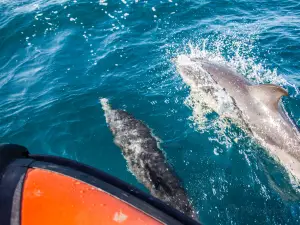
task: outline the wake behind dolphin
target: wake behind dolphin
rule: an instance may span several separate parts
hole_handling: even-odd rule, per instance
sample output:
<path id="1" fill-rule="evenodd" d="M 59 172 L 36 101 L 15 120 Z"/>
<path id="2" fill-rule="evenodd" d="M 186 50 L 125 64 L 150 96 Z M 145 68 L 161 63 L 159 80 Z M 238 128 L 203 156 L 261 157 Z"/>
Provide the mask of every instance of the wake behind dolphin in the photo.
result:
<path id="1" fill-rule="evenodd" d="M 127 163 L 129 169 L 136 177 L 150 192 L 154 196 L 196 220 L 196 215 L 190 203 L 187 195 L 181 184 L 181 183 L 172 169 L 167 163 L 164 155 L 159 148 L 156 138 L 152 134 L 150 129 L 142 122 L 134 118 L 133 116 L 122 110 L 117 110 L 111 109 L 107 99 L 100 99 L 100 102 L 105 113 L 106 121 L 114 137 L 114 141 L 117 146 L 119 146 Z"/>
<path id="2" fill-rule="evenodd" d="M 189 57 L 181 54 L 175 61 L 177 69 L 183 80 L 186 84 L 190 86 L 191 92 L 194 96 L 200 96 L 199 100 L 205 102 L 203 103 L 221 116 L 229 118 L 254 137 L 274 158 L 280 162 L 289 173 L 293 183 L 296 179 L 298 184 L 300 180 L 300 136 L 296 127 L 284 111 L 280 104 L 281 97 L 289 95 L 284 89 L 278 86 L 270 84 L 260 85 L 254 85 L 250 82 L 226 66 L 203 59 Z"/>

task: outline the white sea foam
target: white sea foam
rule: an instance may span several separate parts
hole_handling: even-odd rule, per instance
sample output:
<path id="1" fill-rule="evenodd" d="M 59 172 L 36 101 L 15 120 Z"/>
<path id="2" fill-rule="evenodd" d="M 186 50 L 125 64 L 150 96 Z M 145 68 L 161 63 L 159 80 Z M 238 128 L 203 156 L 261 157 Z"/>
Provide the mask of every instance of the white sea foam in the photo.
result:
<path id="1" fill-rule="evenodd" d="M 40 5 L 39 7 L 39 4 L 35 3 L 30 3 L 32 4 L 26 4 L 15 8 L 14 11 L 14 12 L 19 13 L 29 13 L 34 11 L 38 9 L 39 9 Z"/>
<path id="2" fill-rule="evenodd" d="M 35 11 L 38 10 L 48 7 L 48 6 L 62 4 L 68 2 L 68 0 L 50 0 L 48 1 L 42 0 L 38 1 L 33 2 L 35 3 L 23 3 L 19 4 L 15 7 L 13 11 L 16 13 L 30 13 Z"/>
<path id="3" fill-rule="evenodd" d="M 236 41 L 231 48 L 234 48 L 233 55 L 230 57 L 224 57 L 224 50 L 223 50 L 226 46 L 223 39 L 217 41 L 212 45 L 211 50 L 207 50 L 207 45 L 208 39 L 205 39 L 198 44 L 194 45 L 190 43 L 189 46 L 190 54 L 186 54 L 190 57 L 195 58 L 204 58 L 210 61 L 217 62 L 221 64 L 225 64 L 230 67 L 238 71 L 242 75 L 254 83 L 258 84 L 267 83 L 271 83 L 281 85 L 288 85 L 288 83 L 282 76 L 278 74 L 276 69 L 272 70 L 265 68 L 262 63 L 256 63 L 255 58 L 248 55 L 252 50 L 252 47 L 245 48 L 245 47 L 242 41 Z"/>

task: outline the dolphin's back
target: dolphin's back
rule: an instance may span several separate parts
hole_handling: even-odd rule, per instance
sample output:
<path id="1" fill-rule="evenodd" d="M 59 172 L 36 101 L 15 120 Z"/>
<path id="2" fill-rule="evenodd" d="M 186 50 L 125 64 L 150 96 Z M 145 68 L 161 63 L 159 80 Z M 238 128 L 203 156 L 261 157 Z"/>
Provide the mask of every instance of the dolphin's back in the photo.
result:
<path id="1" fill-rule="evenodd" d="M 300 135 L 298 130 L 295 125 L 279 106 L 281 98 L 288 95 L 287 91 L 278 85 L 270 84 L 266 84 L 254 85 L 229 67 L 221 65 L 221 64 L 203 59 L 185 59 L 184 63 L 181 63 L 181 58 L 178 58 L 177 63 L 178 70 L 184 81 L 193 84 L 195 79 L 197 80 L 197 85 L 191 86 L 192 93 L 200 93 L 204 91 L 203 85 L 206 80 L 202 78 L 208 76 L 214 81 L 216 86 L 218 86 L 225 91 L 225 96 L 229 96 L 233 104 L 239 113 L 224 113 L 218 107 L 224 101 L 219 101 L 219 96 L 217 92 L 211 93 L 209 97 L 204 100 L 207 105 L 221 115 L 232 119 L 233 122 L 236 122 L 251 135 L 277 160 L 287 169 L 287 171 L 300 181 Z M 190 74 L 189 70 L 196 71 L 199 75 L 195 78 L 195 76 Z M 218 104 L 217 108 L 214 103 Z M 198 71 L 198 67 L 202 68 Z"/>
<path id="2" fill-rule="evenodd" d="M 214 80 L 219 84 L 226 89 L 232 89 L 233 86 L 236 87 L 243 89 L 245 85 L 250 85 L 252 84 L 243 77 L 236 73 L 235 71 L 228 67 L 224 66 L 220 64 L 217 64 L 205 61 L 201 61 L 201 65 L 205 71 L 209 73 Z"/>
<path id="3" fill-rule="evenodd" d="M 105 111 L 105 114 L 108 125 L 114 136 L 114 141 L 120 148 L 127 162 L 128 168 L 136 177 L 151 193 L 151 194 L 184 213 L 189 216 L 196 218 L 194 211 L 189 201 L 186 193 L 182 186 L 181 182 L 172 168 L 167 162 L 163 153 L 159 148 L 157 138 L 152 133 L 150 128 L 141 121 L 136 119 L 131 115 L 125 111 L 121 110 L 114 110 L 110 109 Z"/>
<path id="4" fill-rule="evenodd" d="M 130 114 L 125 111 L 121 110 L 114 110 L 114 117 L 109 126 L 114 129 L 111 129 L 115 136 L 115 141 L 118 146 L 122 148 L 123 147 L 129 145 L 133 143 L 139 143 L 142 151 L 143 149 L 143 154 L 147 154 L 160 153 L 163 158 L 163 155 L 157 147 L 157 142 L 156 138 L 152 134 L 150 128 L 145 125 L 142 121 L 136 119 Z M 117 123 L 117 126 L 113 125 Z M 125 150 L 123 153 L 126 154 Z M 128 147 L 129 149 L 133 147 Z"/>

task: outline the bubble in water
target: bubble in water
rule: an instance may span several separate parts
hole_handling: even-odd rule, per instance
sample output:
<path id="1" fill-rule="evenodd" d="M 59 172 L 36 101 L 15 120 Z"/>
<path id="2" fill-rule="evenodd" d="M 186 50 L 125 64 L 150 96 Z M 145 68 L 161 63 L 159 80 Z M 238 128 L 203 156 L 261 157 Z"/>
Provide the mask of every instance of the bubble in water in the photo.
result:
<path id="1" fill-rule="evenodd" d="M 105 6 L 109 5 L 108 4 L 106 1 L 107 0 L 99 0 L 99 4 Z"/>

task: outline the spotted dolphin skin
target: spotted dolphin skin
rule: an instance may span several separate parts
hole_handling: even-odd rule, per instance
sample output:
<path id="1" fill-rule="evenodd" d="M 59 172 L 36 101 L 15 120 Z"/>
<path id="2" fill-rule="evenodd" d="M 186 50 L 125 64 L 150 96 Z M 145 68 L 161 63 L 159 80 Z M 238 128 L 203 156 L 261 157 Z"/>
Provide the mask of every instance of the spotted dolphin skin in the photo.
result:
<path id="1" fill-rule="evenodd" d="M 122 151 L 122 153 L 127 162 L 128 168 L 136 177 L 150 192 L 154 196 L 196 220 L 196 215 L 190 203 L 187 195 L 178 178 L 172 169 L 167 163 L 164 155 L 160 149 L 159 150 L 157 139 L 152 134 L 150 129 L 142 122 L 136 119 L 131 115 L 125 111 L 112 109 L 108 103 L 108 99 L 99 99 L 105 114 L 106 121 L 114 137 L 114 142 Z"/>
<path id="2" fill-rule="evenodd" d="M 300 137 L 299 132 L 296 126 L 286 114 L 280 103 L 281 97 L 288 95 L 287 91 L 280 87 L 272 84 L 254 85 L 250 82 L 225 65 L 203 59 L 189 57 L 181 55 L 174 60 L 178 71 L 185 83 L 190 86 L 191 92 L 202 95 L 202 99 L 206 104 L 220 115 L 231 119 L 243 128 L 257 140 L 268 152 L 272 156 L 283 165 L 292 179 L 290 180 L 299 184 L 300 178 Z"/>

